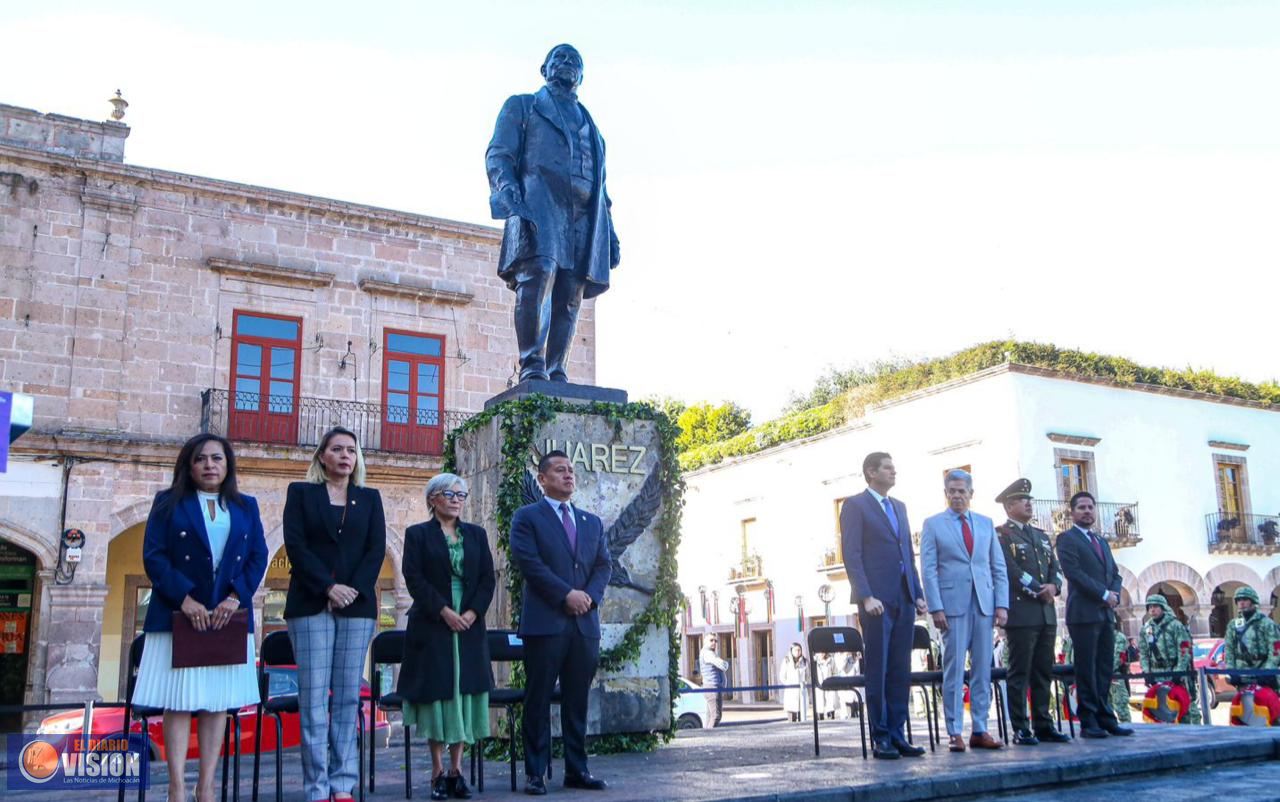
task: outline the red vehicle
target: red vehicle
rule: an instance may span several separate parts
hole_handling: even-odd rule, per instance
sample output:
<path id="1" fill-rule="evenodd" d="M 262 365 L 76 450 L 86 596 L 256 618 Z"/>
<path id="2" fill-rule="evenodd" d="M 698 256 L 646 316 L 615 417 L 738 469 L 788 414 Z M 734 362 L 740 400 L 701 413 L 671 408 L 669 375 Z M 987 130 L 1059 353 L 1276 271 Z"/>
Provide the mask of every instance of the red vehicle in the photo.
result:
<path id="1" fill-rule="evenodd" d="M 70 710 L 44 718 L 36 732 L 51 735 L 82 735 L 84 713 L 80 710 Z M 269 680 L 269 693 L 272 698 L 297 694 L 296 666 L 274 666 L 267 669 Z M 257 721 L 257 705 L 240 708 L 238 715 L 240 726 L 240 751 L 242 755 L 252 755 L 255 748 L 255 732 Z M 122 731 L 123 708 L 95 709 L 93 716 L 92 736 L 105 736 Z M 152 759 L 165 760 L 164 736 L 161 716 L 148 719 L 148 727 Z M 282 715 L 283 747 L 288 748 L 296 747 L 300 742 L 299 716 L 295 712 Z M 262 752 L 271 752 L 277 748 L 275 723 L 272 716 L 266 716 L 262 724 Z M 364 722 L 368 721 L 371 692 L 370 686 L 362 678 L 361 685 L 362 713 Z M 197 722 L 193 716 L 187 759 L 196 759 L 198 755 Z M 389 727 L 385 712 L 377 710 L 374 720 L 375 732 Z M 141 721 L 135 720 L 130 727 L 130 732 L 141 733 Z"/>

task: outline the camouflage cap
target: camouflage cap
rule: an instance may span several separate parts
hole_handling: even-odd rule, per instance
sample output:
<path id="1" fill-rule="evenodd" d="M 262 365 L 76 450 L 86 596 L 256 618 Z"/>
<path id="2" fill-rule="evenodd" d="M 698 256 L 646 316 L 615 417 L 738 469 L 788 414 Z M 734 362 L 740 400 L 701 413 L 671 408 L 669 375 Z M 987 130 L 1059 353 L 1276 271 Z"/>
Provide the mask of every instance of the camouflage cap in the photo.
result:
<path id="1" fill-rule="evenodd" d="M 995 501 L 1002 504 L 1009 501 L 1031 498 L 1031 484 L 1029 480 L 1022 478 L 1014 482 L 1004 490 L 996 497 Z"/>
<path id="2" fill-rule="evenodd" d="M 1172 608 L 1164 595 L 1160 594 L 1151 594 L 1146 599 L 1145 606 L 1149 607 L 1155 605 L 1160 606 L 1166 613 L 1173 614 Z"/>
<path id="3" fill-rule="evenodd" d="M 1234 600 L 1237 601 L 1244 599 L 1249 599 L 1256 605 L 1261 603 L 1258 593 L 1251 587 L 1246 585 L 1239 588 L 1235 591 Z"/>

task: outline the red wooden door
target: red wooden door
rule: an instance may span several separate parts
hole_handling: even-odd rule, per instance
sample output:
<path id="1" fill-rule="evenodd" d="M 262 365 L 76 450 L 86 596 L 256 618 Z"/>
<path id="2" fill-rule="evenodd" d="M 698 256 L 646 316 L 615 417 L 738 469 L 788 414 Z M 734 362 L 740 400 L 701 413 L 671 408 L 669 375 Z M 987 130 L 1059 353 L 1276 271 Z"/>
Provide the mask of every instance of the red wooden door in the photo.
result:
<path id="1" fill-rule="evenodd" d="M 382 448 L 393 451 L 438 455 L 443 452 L 443 398 L 445 342 L 442 336 L 387 330 L 384 334 L 383 413 Z"/>
<path id="2" fill-rule="evenodd" d="M 301 319 L 236 311 L 233 326 L 229 439 L 259 442 L 296 443 L 298 439 L 299 378 L 301 331 Z"/>

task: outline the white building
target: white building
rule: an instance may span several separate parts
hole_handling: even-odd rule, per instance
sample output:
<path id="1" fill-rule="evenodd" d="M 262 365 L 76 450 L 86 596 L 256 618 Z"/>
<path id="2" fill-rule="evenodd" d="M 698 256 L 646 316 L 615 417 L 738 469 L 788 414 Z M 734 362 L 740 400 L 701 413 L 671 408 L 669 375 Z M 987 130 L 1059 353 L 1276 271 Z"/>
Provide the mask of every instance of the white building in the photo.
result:
<path id="1" fill-rule="evenodd" d="M 1031 480 L 1039 525 L 1054 534 L 1069 525 L 1064 500 L 1079 488 L 1091 491 L 1100 503 L 1098 525 L 1111 544 L 1123 578 L 1122 618 L 1126 631 L 1135 635 L 1147 593 L 1163 590 L 1197 636 L 1219 636 L 1233 612 L 1231 595 L 1242 582 L 1254 587 L 1264 601 L 1263 608 L 1279 619 L 1280 549 L 1280 409 L 1228 397 L 1143 385 L 1126 385 L 1016 364 L 1005 364 L 883 403 L 840 429 L 685 474 L 688 485 L 679 564 L 680 584 L 691 608 L 685 618 L 683 672 L 692 674 L 703 633 L 719 631 L 721 653 L 732 652 L 735 685 L 761 684 L 776 679 L 776 659 L 792 641 L 803 642 L 798 620 L 801 605 L 807 624 L 856 624 L 840 550 L 838 511 L 842 499 L 865 490 L 860 462 L 872 450 L 892 453 L 899 478 L 891 494 L 905 501 L 916 540 L 925 517 L 944 509 L 943 474 L 960 466 L 975 476 L 974 509 L 1002 523 L 1005 518 L 994 497 L 1019 476 Z M 740 599 L 745 606 L 746 637 L 735 637 L 735 617 Z"/>

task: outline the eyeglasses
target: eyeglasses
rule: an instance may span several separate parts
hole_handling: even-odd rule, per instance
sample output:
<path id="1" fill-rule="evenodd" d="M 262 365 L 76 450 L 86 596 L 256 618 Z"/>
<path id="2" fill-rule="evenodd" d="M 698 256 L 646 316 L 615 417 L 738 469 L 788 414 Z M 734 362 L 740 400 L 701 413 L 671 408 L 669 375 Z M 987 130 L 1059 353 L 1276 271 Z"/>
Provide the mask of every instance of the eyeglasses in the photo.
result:
<path id="1" fill-rule="evenodd" d="M 463 502 L 468 496 L 467 492 L 447 490 L 439 493 L 440 496 L 446 499 L 451 500 L 456 499 Z"/>

